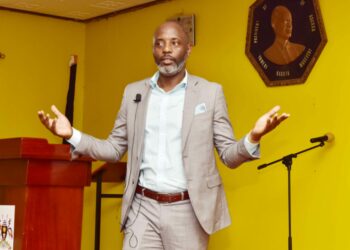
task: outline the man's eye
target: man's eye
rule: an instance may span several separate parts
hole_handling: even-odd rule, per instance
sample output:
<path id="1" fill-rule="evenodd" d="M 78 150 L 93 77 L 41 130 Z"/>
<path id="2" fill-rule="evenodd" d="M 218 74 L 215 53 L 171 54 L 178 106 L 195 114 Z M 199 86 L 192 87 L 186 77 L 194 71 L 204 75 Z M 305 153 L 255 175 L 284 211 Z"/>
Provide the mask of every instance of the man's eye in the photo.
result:
<path id="1" fill-rule="evenodd" d="M 163 47 L 164 44 L 161 42 L 155 42 L 155 46 L 159 47 Z"/>

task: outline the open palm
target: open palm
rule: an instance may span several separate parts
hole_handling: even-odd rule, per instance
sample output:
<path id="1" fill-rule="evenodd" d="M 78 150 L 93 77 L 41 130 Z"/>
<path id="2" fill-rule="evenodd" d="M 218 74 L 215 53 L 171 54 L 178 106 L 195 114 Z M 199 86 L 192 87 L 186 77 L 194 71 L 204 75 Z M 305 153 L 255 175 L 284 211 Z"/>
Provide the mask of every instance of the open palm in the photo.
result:
<path id="1" fill-rule="evenodd" d="M 260 117 L 255 124 L 255 125 L 250 134 L 251 138 L 251 140 L 256 142 L 260 141 L 261 137 L 268 133 L 274 129 L 283 121 L 289 117 L 289 114 L 284 113 L 280 115 L 277 112 L 280 110 L 280 106 L 275 106 L 275 107 L 271 109 L 271 110 Z"/>
<path id="2" fill-rule="evenodd" d="M 40 120 L 44 126 L 54 134 L 65 139 L 69 139 L 72 135 L 72 127 L 69 121 L 66 116 L 61 113 L 56 107 L 56 106 L 52 105 L 51 108 L 52 112 L 57 116 L 55 118 L 51 118 L 49 114 L 45 114 L 42 110 L 38 112 L 38 115 Z"/>

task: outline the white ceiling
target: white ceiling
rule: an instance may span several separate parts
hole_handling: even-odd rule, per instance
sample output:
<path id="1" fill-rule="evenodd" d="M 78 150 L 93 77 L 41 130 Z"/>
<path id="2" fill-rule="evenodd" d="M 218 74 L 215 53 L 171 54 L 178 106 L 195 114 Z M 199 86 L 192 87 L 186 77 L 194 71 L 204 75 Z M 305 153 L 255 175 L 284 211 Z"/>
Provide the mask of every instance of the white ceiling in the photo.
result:
<path id="1" fill-rule="evenodd" d="M 0 0 L 0 9 L 4 9 L 17 10 L 25 12 L 41 14 L 60 17 L 80 20 L 82 21 L 112 13 L 114 13 L 132 8 L 138 6 L 145 6 L 158 3 L 159 2 L 164 2 L 164 0 Z"/>

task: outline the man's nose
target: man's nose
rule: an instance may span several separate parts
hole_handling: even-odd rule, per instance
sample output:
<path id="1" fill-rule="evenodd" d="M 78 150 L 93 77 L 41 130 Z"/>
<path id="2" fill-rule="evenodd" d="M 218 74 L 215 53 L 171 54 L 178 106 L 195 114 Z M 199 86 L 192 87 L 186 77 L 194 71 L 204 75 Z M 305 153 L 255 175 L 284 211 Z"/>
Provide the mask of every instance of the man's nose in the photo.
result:
<path id="1" fill-rule="evenodd" d="M 168 53 L 172 52 L 172 48 L 173 50 L 171 43 L 167 42 L 163 48 L 163 53 Z"/>

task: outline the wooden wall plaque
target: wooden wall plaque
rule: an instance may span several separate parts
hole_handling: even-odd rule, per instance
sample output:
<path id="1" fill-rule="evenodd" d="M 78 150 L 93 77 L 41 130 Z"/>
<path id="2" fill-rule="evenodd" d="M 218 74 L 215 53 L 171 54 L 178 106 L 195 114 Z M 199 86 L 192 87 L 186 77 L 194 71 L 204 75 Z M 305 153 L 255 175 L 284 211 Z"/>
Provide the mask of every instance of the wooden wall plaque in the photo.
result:
<path id="1" fill-rule="evenodd" d="M 246 44 L 246 54 L 253 65 L 267 86 L 279 86 L 304 83 L 311 71 L 327 41 L 326 33 L 324 27 L 318 2 L 317 0 L 257 0 L 250 8 Z"/>

